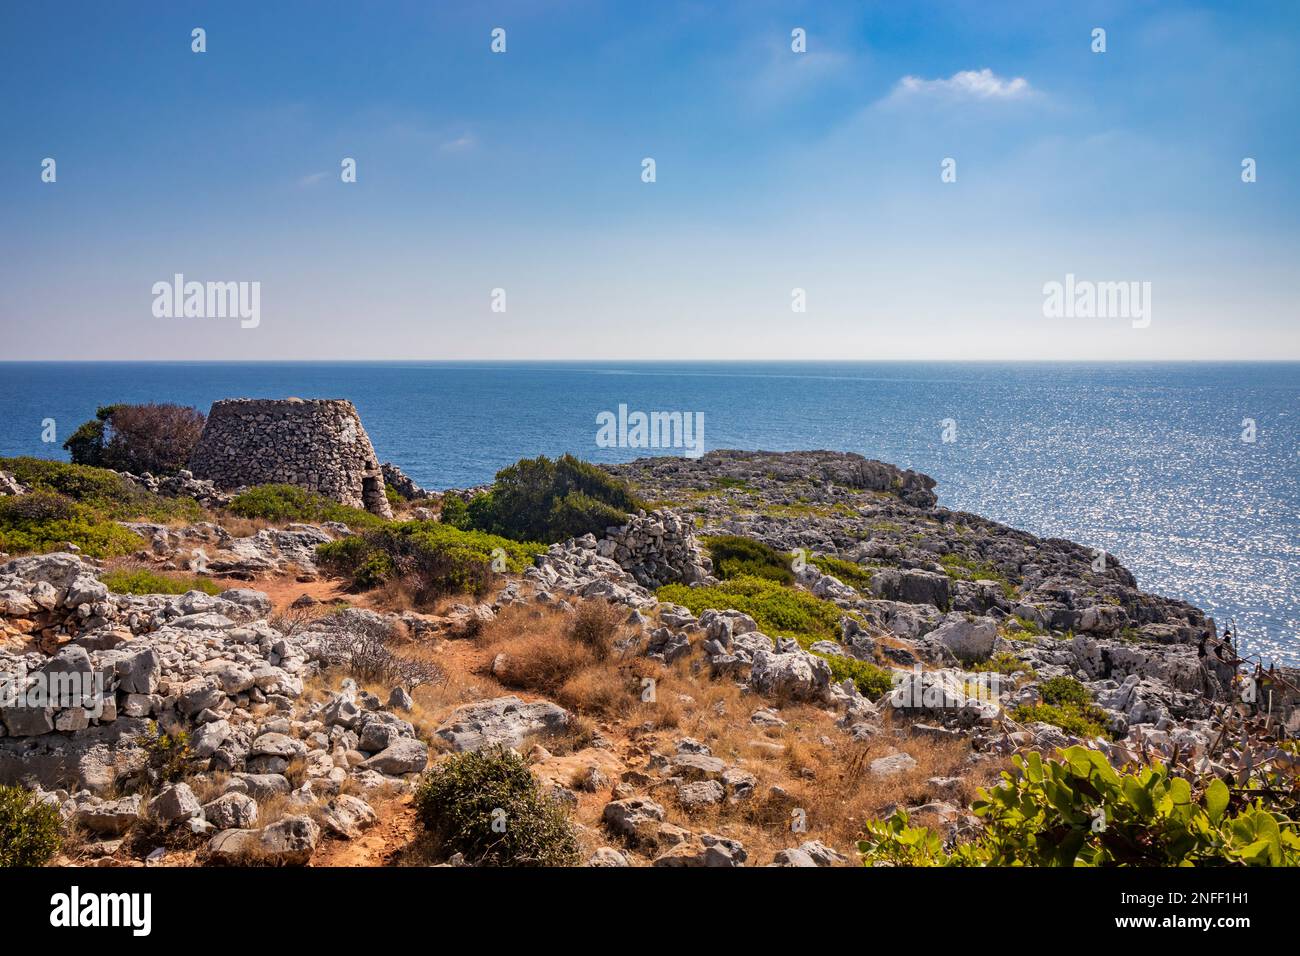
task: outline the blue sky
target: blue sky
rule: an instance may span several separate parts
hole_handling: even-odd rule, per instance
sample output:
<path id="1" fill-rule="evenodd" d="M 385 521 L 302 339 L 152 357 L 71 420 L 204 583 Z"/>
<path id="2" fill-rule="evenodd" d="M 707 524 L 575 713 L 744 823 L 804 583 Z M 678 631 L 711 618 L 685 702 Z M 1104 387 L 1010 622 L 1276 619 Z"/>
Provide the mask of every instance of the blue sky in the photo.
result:
<path id="1" fill-rule="evenodd" d="M 1300 358 L 1300 183 L 1300 3 L 995 3 L 299 3 L 0 4 L 0 219 L 0 359 L 308 359 L 391 358 L 847 359 L 920 358 L 1174 359 Z M 151 286 L 179 272 L 191 280 L 261 282 L 260 324 L 245 330 L 232 318 L 155 318 Z M 1045 318 L 1043 285 L 1065 279 L 1151 282 L 1150 327 L 1115 318 Z M 358 182 L 340 182 L 342 158 L 357 159 Z M 190 52 L 192 28 L 207 30 L 207 53 Z M 506 29 L 507 53 L 489 51 L 492 28 Z M 1258 182 L 1241 182 L 1242 157 L 1257 160 Z M 793 28 L 807 30 L 807 54 L 790 51 Z M 1106 28 L 1107 52 L 1090 51 L 1092 28 Z M 57 183 L 41 182 L 43 158 L 57 160 Z M 492 289 L 506 289 L 507 312 L 490 311 Z M 807 313 L 791 312 L 793 288 L 806 289 Z M 655 158 L 657 182 L 641 182 L 642 158 Z M 940 182 L 940 163 L 956 159 L 957 182 Z"/>

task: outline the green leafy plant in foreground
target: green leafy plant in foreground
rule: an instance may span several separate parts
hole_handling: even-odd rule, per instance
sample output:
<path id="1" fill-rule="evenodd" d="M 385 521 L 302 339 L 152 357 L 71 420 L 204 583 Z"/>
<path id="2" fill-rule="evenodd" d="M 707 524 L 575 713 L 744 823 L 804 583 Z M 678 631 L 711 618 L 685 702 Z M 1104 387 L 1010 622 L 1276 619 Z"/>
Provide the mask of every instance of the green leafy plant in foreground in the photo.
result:
<path id="1" fill-rule="evenodd" d="M 1116 771 L 1099 751 L 1070 746 L 1056 759 L 1044 759 L 1038 752 L 1014 758 L 1014 772 L 1005 772 L 1001 784 L 981 793 L 971 808 L 984 825 L 978 837 L 947 850 L 940 835 L 928 828 L 911 826 L 907 814 L 900 810 L 888 819 L 870 822 L 858 847 L 867 865 L 950 866 L 1051 866 L 1300 865 L 1300 824 L 1277 807 L 1269 807 L 1259 786 L 1234 793 L 1220 778 L 1193 783 L 1158 763 L 1133 771 Z"/>
<path id="2" fill-rule="evenodd" d="M 39 800 L 32 791 L 16 786 L 0 786 L 0 868 L 41 866 L 50 860 L 61 847 L 61 820 L 57 807 Z"/>
<path id="3" fill-rule="evenodd" d="M 580 860 L 577 836 L 561 804 L 543 794 L 524 759 L 508 748 L 498 746 L 457 754 L 442 761 L 424 775 L 414 797 L 419 820 L 441 854 L 448 856 L 459 851 L 473 865 L 502 866 L 572 866 Z"/>

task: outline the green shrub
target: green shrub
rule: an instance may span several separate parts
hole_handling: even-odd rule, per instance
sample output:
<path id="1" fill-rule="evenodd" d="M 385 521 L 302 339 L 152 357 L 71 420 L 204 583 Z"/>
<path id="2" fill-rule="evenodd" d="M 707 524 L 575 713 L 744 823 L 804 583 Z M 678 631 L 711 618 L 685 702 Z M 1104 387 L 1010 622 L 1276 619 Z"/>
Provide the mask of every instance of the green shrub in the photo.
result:
<path id="1" fill-rule="evenodd" d="M 764 578 L 790 585 L 794 580 L 790 556 L 756 539 L 734 535 L 726 535 L 704 539 L 704 544 L 710 554 L 716 576 L 724 580 L 745 576 Z"/>
<path id="2" fill-rule="evenodd" d="M 204 428 L 205 416 L 195 408 L 170 404 L 118 404 L 99 407 L 95 419 L 80 425 L 64 444 L 74 463 L 102 467 L 139 474 L 169 475 L 185 468 Z"/>
<path id="3" fill-rule="evenodd" d="M 828 654 L 823 656 L 830 666 L 833 681 L 837 683 L 850 678 L 862 694 L 872 700 L 877 700 L 893 689 L 892 677 L 889 671 L 869 662 L 850 657 Z"/>
<path id="4" fill-rule="evenodd" d="M 1085 706 L 1091 704 L 1093 699 L 1091 694 L 1085 686 L 1076 679 L 1068 676 L 1056 676 L 1043 681 L 1039 686 L 1038 690 L 1043 702 L 1052 705 L 1074 705 Z"/>
<path id="5" fill-rule="evenodd" d="M 1132 772 L 1115 771 L 1099 751 L 1074 746 L 1062 751 L 1060 760 L 1045 760 L 1037 753 L 1014 757 L 1014 772 L 1005 772 L 1001 784 L 981 794 L 971 807 L 984 826 L 977 838 L 946 851 L 940 833 L 910 825 L 907 814 L 900 810 L 887 820 L 867 823 L 865 839 L 857 844 L 865 863 L 916 866 L 1114 866 L 1247 865 L 1300 866 L 1300 823 L 1280 807 L 1267 804 L 1275 789 L 1252 779 L 1250 787 L 1234 793 L 1217 777 L 1193 780 L 1175 776 L 1161 763 Z"/>
<path id="6" fill-rule="evenodd" d="M 18 786 L 0 786 L 0 867 L 33 867 L 45 865 L 61 847 L 61 819 L 57 808 L 38 800 L 33 792 Z"/>
<path id="7" fill-rule="evenodd" d="M 1057 676 L 1042 682 L 1039 686 L 1039 692 L 1043 702 L 1035 705 L 1021 705 L 1012 712 L 1012 719 L 1022 723 L 1039 721 L 1055 725 L 1073 735 L 1083 737 L 1093 737 L 1107 734 L 1108 715 L 1093 702 L 1092 696 L 1085 686 L 1075 679 L 1067 676 Z"/>
<path id="8" fill-rule="evenodd" d="M 150 493 L 132 484 L 116 473 L 106 469 L 23 456 L 11 458 L 0 458 L 0 470 L 10 471 L 23 484 L 35 491 L 57 492 L 94 511 L 100 519 L 130 520 L 135 519 L 163 522 L 201 520 L 206 514 L 194 500 L 186 498 L 173 499 Z"/>
<path id="9" fill-rule="evenodd" d="M 406 499 L 391 484 L 385 483 L 385 496 L 391 508 L 395 510 L 406 505 Z"/>
<path id="10" fill-rule="evenodd" d="M 162 731 L 155 722 L 151 722 L 147 734 L 140 737 L 146 760 L 146 774 L 152 782 L 174 782 L 187 776 L 191 769 L 190 763 L 193 756 L 188 733 L 182 730 L 172 735 Z"/>
<path id="11" fill-rule="evenodd" d="M 91 507 L 77 503 L 66 495 L 46 490 L 36 490 L 24 495 L 0 497 L 0 550 L 16 553 L 44 553 L 59 549 L 66 543 L 72 543 L 88 556 L 98 558 L 127 554 L 144 546 L 143 539 Z"/>
<path id="12" fill-rule="evenodd" d="M 1020 723 L 1041 722 L 1054 725 L 1072 735 L 1083 738 L 1089 738 L 1106 735 L 1107 731 L 1104 723 L 1106 714 L 1097 707 L 1081 708 L 1076 705 L 1067 705 L 1061 706 L 1041 703 L 1033 705 L 1020 705 L 1012 713 L 1012 719 Z"/>
<path id="13" fill-rule="evenodd" d="M 266 520 L 273 523 L 337 521 L 354 528 L 377 527 L 385 523 L 383 519 L 364 510 L 346 506 L 320 494 L 290 484 L 266 484 L 252 487 L 236 496 L 228 507 L 229 512 L 241 517 Z"/>
<path id="14" fill-rule="evenodd" d="M 397 523 L 392 522 L 319 546 L 316 555 L 323 566 L 334 573 L 351 576 L 354 588 L 365 590 L 396 580 L 404 581 L 417 603 L 426 603 L 446 594 L 468 593 L 479 597 L 489 588 L 492 579 L 494 555 L 504 560 L 502 569 L 518 573 L 531 565 L 536 555 L 545 550 L 540 544 L 520 542 L 476 531 L 464 531 L 440 522 L 413 521 Z"/>
<path id="15" fill-rule="evenodd" d="M 470 528 L 468 503 L 461 496 L 454 494 L 448 494 L 443 497 L 439 516 L 442 523 L 461 529 Z"/>
<path id="16" fill-rule="evenodd" d="M 1021 671 L 1026 671 L 1033 675 L 1033 669 L 1014 655 L 1006 651 L 1000 651 L 987 660 L 969 665 L 970 671 L 979 673 L 991 672 L 1008 675 Z"/>
<path id="17" fill-rule="evenodd" d="M 685 606 L 696 616 L 706 609 L 737 610 L 752 616 L 762 632 L 768 635 L 793 637 L 805 646 L 819 640 L 839 641 L 840 637 L 839 621 L 844 612 L 832 603 L 815 597 L 807 592 L 791 589 L 768 579 L 744 576 L 709 587 L 691 587 L 681 584 L 670 584 L 660 588 L 657 593 L 660 600 Z"/>
<path id="18" fill-rule="evenodd" d="M 139 595 L 152 594 L 183 594 L 194 589 L 214 596 L 226 589 L 208 577 L 163 574 L 147 569 L 128 569 L 123 568 L 106 572 L 100 579 L 114 593 Z"/>
<path id="19" fill-rule="evenodd" d="M 453 755 L 426 773 L 414 797 L 419 820 L 438 850 L 447 857 L 459 851 L 471 865 L 506 866 L 575 866 L 580 858 L 576 834 L 561 805 L 541 794 L 534 776 L 519 755 L 505 747 L 494 747 Z"/>
<path id="20" fill-rule="evenodd" d="M 491 491 L 474 499 L 468 506 L 467 527 L 522 541 L 558 542 L 587 533 L 601 534 L 608 527 L 626 523 L 627 514 L 642 507 L 626 484 L 596 466 L 567 454 L 553 461 L 546 456 L 522 460 L 498 472 Z"/>
<path id="21" fill-rule="evenodd" d="M 809 562 L 826 574 L 830 574 L 845 583 L 864 593 L 870 593 L 870 585 L 871 579 L 876 569 L 836 557 L 823 555 L 809 558 Z"/>

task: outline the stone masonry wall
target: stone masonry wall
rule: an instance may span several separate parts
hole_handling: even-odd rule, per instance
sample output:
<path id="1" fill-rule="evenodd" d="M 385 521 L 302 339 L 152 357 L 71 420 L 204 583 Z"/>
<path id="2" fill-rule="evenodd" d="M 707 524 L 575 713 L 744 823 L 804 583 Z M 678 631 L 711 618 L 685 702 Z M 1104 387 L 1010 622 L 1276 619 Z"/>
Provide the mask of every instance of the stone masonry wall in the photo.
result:
<path id="1" fill-rule="evenodd" d="M 189 467 L 199 479 L 210 479 L 221 489 L 271 483 L 287 483 L 315 491 L 341 503 L 387 517 L 393 516 L 384 492 L 384 481 L 377 457 L 352 402 L 344 400 L 291 398 L 283 400 L 230 399 L 214 402 Z"/>

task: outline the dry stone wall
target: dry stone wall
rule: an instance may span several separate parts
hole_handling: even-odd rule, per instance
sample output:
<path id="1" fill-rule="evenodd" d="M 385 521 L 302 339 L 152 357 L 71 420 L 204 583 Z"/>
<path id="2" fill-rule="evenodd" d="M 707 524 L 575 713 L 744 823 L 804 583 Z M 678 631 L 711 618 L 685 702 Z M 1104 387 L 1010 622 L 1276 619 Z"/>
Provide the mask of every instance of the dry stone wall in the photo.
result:
<path id="1" fill-rule="evenodd" d="M 210 479 L 221 489 L 272 483 L 287 483 L 315 491 L 341 503 L 387 517 L 393 516 L 384 492 L 384 479 L 377 457 L 353 404 L 347 400 L 290 398 L 283 400 L 226 399 L 213 403 L 203 433 L 190 461 L 190 469 L 198 479 Z"/>

